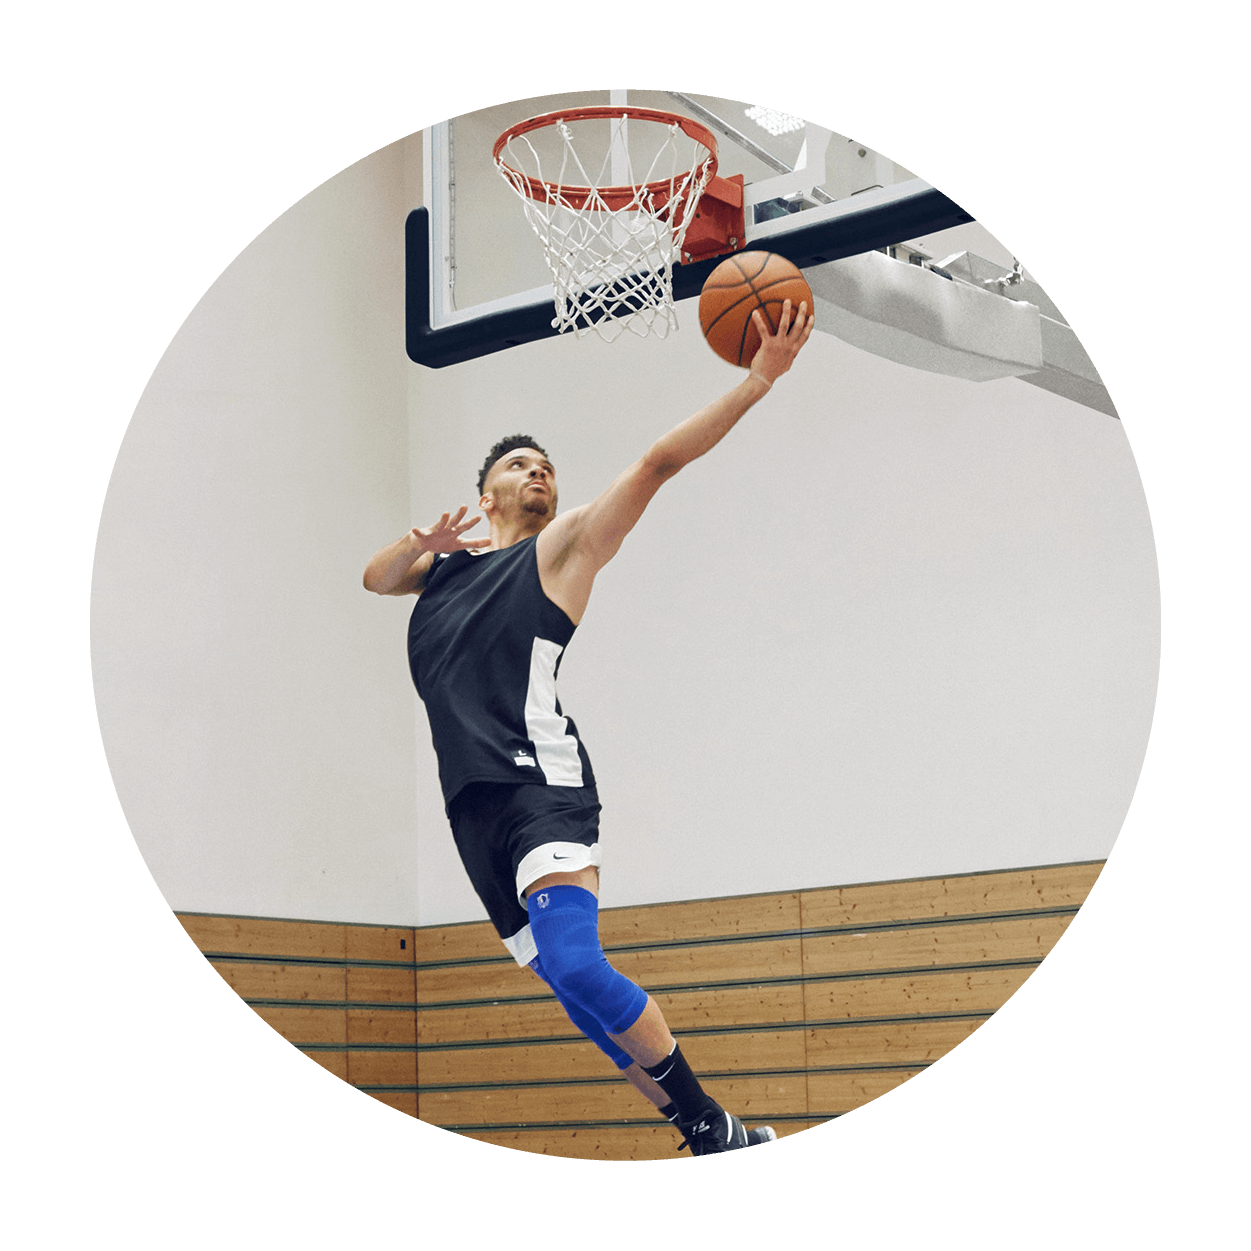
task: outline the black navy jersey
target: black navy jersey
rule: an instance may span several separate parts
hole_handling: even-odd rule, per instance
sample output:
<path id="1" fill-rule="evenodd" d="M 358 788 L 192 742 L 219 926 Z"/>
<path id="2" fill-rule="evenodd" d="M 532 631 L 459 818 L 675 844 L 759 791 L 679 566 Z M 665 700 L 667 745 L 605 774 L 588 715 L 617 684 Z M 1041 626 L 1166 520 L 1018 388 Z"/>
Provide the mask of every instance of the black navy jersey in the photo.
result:
<path id="1" fill-rule="evenodd" d="M 571 787 L 595 785 L 590 762 L 572 721 L 562 713 L 555 689 L 561 657 L 576 628 L 570 618 L 546 596 L 539 581 L 535 536 L 507 548 L 474 554 L 468 550 L 436 557 L 410 619 L 408 637 L 409 670 L 428 715 L 446 805 L 471 782 L 529 783 Z"/>

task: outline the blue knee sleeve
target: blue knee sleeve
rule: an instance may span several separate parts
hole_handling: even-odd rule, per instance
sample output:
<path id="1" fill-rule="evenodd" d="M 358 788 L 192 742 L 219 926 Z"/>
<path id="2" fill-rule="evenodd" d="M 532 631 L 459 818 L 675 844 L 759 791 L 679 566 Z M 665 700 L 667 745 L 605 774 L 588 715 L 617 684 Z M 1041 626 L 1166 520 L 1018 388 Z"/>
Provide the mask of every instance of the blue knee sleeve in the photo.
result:
<path id="1" fill-rule="evenodd" d="M 599 1048 L 613 1063 L 619 1069 L 624 1070 L 634 1063 L 633 1059 L 608 1037 L 606 1033 L 595 1019 L 571 1004 L 565 1002 L 557 995 L 558 1000 L 575 1027 Z M 536 956 L 528 966 L 551 988 L 551 982 L 543 968 L 541 959 Z"/>
<path id="2" fill-rule="evenodd" d="M 592 892 L 573 885 L 557 885 L 530 894 L 527 903 L 530 925 L 545 977 L 568 1012 L 571 1008 L 592 1018 L 607 1034 L 618 1035 L 630 1028 L 640 1017 L 647 1002 L 646 992 L 612 968 L 601 949 L 598 933 L 598 901 Z"/>

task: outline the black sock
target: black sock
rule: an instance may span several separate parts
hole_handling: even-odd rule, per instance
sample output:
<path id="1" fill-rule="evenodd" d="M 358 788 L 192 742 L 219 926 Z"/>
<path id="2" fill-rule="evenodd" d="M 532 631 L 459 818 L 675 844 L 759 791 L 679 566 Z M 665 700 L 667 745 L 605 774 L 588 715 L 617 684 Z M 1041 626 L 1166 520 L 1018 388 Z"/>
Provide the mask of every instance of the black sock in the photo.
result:
<path id="1" fill-rule="evenodd" d="M 673 1051 L 657 1065 L 641 1067 L 659 1085 L 673 1103 L 661 1112 L 669 1119 L 674 1119 L 669 1110 L 676 1112 L 676 1120 L 680 1122 L 690 1122 L 719 1107 L 704 1091 L 681 1052 L 676 1042 Z"/>

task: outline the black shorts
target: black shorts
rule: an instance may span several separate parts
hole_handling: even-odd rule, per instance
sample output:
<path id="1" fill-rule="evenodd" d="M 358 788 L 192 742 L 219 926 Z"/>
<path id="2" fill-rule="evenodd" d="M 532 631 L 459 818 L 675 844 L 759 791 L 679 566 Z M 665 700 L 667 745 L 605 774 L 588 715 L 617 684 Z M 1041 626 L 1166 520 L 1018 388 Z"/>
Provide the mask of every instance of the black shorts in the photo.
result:
<path id="1" fill-rule="evenodd" d="M 528 914 L 523 901 L 526 889 L 546 873 L 571 872 L 601 864 L 598 836 L 599 802 L 595 787 L 568 787 L 531 784 L 474 783 L 460 791 L 448 809 L 454 841 L 471 882 L 502 940 L 519 964 L 528 964 L 537 953 L 529 929 Z"/>

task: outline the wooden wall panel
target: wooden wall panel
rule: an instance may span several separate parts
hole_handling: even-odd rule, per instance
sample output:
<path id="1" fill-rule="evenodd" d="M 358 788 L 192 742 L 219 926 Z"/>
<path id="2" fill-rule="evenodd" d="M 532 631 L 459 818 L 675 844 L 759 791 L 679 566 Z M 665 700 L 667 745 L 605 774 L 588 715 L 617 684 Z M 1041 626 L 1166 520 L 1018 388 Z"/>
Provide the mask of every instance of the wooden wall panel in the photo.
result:
<path id="1" fill-rule="evenodd" d="M 770 1123 L 781 1137 L 835 1118 L 898 1086 L 962 1042 L 1018 990 L 1064 932 L 1103 867 L 1095 862 L 603 911 L 600 936 L 612 964 L 653 993 L 708 1092 L 750 1124 Z M 488 923 L 408 929 L 185 914 L 179 920 L 225 979 L 267 1022 L 322 1066 L 395 1109 L 480 1140 L 514 1149 L 586 1159 L 662 1159 L 675 1157 L 680 1140 L 594 1046 L 580 1036 L 542 982 L 510 959 Z"/>

